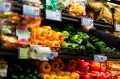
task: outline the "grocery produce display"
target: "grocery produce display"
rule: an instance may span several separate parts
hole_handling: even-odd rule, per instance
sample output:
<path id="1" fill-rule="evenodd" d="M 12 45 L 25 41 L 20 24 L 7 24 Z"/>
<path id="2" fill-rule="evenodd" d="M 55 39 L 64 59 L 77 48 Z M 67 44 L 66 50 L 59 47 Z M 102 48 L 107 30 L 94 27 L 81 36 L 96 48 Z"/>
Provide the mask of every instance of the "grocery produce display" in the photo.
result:
<path id="1" fill-rule="evenodd" d="M 120 24 L 120 5 L 109 2 L 93 2 L 87 3 L 86 0 L 31 0 L 5 0 L 12 3 L 12 10 L 9 12 L 3 11 L 2 12 L 0 8 L 0 49 L 0 56 L 3 51 L 8 52 L 4 54 L 7 54 L 13 52 L 18 53 L 20 57 L 21 56 L 28 60 L 22 60 L 16 59 L 12 60 L 12 61 L 7 58 L 8 62 L 8 70 L 7 79 L 119 79 L 120 73 L 120 62 L 118 61 L 106 61 L 101 63 L 99 62 L 95 62 L 93 59 L 94 55 L 98 54 L 99 55 L 112 56 L 110 57 L 115 59 L 119 59 L 120 55 L 119 51 L 115 48 L 114 47 L 110 47 L 106 44 L 99 38 L 92 35 L 86 32 L 83 32 L 80 26 L 81 24 L 80 20 L 84 17 L 94 21 L 94 26 L 96 26 L 95 23 L 99 23 L 103 26 L 107 26 L 103 24 L 108 24 L 110 27 L 114 25 L 115 26 Z M 62 17 L 61 15 L 62 20 L 61 22 L 57 21 L 48 20 L 47 16 L 45 12 L 47 10 L 54 12 L 49 17 L 53 16 L 54 13 L 57 14 L 53 17 L 57 18 L 58 17 L 57 13 L 61 13 Z M 44 55 L 46 52 L 44 53 L 37 50 L 42 50 L 38 47 L 46 47 L 51 50 L 48 54 L 50 53 L 50 56 L 47 55 L 46 58 L 48 58 L 49 61 L 44 61 Z M 24 13 L 25 5 L 27 6 L 27 10 L 33 12 L 33 14 L 29 15 L 28 15 Z M 114 35 L 120 37 L 118 32 L 113 32 L 109 31 Z M 33 55 L 33 60 L 32 57 L 24 57 L 25 55 Z M 35 46 L 36 50 L 32 51 L 32 46 Z M 59 58 L 59 54 L 63 54 L 63 58 Z M 5 66 L 0 63 L 0 68 L 1 69 Z M 52 60 L 49 60 L 50 59 L 51 55 L 57 58 L 51 58 Z M 67 58 L 67 56 L 73 56 L 75 57 L 71 58 Z M 106 32 L 106 28 L 103 27 L 103 31 Z M 91 60 L 87 58 L 87 56 L 91 56 Z M 34 15 L 37 11 L 39 16 Z M 17 52 L 13 51 L 11 51 L 15 49 L 18 50 Z M 82 59 L 83 54 L 85 57 L 85 59 Z M 68 21 L 67 22 L 62 19 L 67 19 Z M 2 71 L 0 70 L 0 77 L 2 72 Z M 22 54 L 24 55 L 21 55 L 21 49 L 22 51 L 23 49 Z M 32 9 L 28 10 L 31 6 Z M 115 27 L 111 27 L 115 29 L 117 28 Z M 19 9 L 21 10 L 15 10 L 17 9 L 15 8 Z M 73 22 L 68 22 L 69 20 Z M 40 14 L 39 12 L 40 9 Z M 54 54 L 52 53 L 55 52 Z M 42 58 L 43 55 L 43 60 Z"/>
<path id="2" fill-rule="evenodd" d="M 36 66 L 36 68 L 37 70 L 44 79 L 118 79 L 118 77 L 117 73 L 112 73 L 107 71 L 107 68 L 105 63 L 94 62 L 93 60 L 89 60 L 75 59 L 62 59 L 62 60 L 59 58 L 58 58 L 53 61 L 46 62 L 46 61 L 41 62 L 41 61 L 34 60 L 33 62 Z"/>

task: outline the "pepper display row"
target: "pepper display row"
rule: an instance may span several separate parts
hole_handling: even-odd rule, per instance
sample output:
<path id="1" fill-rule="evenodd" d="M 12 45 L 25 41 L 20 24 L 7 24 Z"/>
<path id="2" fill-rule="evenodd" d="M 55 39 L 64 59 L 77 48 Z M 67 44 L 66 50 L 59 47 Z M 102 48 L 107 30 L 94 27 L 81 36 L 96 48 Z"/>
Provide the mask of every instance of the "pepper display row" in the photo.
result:
<path id="1" fill-rule="evenodd" d="M 76 31 L 76 30 L 72 25 L 68 25 L 65 27 L 64 28 L 62 32 L 64 34 L 65 38 L 65 40 L 61 45 L 62 48 L 76 49 L 81 50 L 87 50 L 98 51 L 102 53 L 106 53 L 112 55 L 116 53 L 117 52 L 119 51 L 114 48 L 109 47 L 102 41 L 98 38 L 88 33 L 87 33 L 80 31 Z"/>

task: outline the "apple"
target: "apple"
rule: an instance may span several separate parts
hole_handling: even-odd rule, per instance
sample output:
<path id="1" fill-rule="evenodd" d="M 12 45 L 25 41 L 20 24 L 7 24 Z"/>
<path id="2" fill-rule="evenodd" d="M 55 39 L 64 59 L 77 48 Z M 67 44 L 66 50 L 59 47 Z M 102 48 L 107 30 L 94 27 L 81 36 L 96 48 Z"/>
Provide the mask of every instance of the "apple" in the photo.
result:
<path id="1" fill-rule="evenodd" d="M 73 79 L 68 76 L 64 76 L 64 79 Z"/>
<path id="2" fill-rule="evenodd" d="M 57 76 L 55 75 L 50 75 L 50 79 L 57 79 Z"/>
<path id="3" fill-rule="evenodd" d="M 42 73 L 50 73 L 51 69 L 51 67 L 49 63 L 45 61 L 46 62 L 41 62 L 39 66 L 39 72 Z"/>
<path id="4" fill-rule="evenodd" d="M 58 76 L 58 78 L 56 79 L 64 79 L 64 77 L 62 76 Z"/>
<path id="5" fill-rule="evenodd" d="M 69 71 L 65 71 L 64 74 L 66 76 L 70 76 L 70 72 Z"/>
<path id="6" fill-rule="evenodd" d="M 80 75 L 78 73 L 74 72 L 73 71 L 70 75 L 70 78 L 73 79 L 80 79 Z"/>
<path id="7" fill-rule="evenodd" d="M 50 79 L 50 78 L 49 74 L 41 74 L 40 76 L 44 79 Z"/>

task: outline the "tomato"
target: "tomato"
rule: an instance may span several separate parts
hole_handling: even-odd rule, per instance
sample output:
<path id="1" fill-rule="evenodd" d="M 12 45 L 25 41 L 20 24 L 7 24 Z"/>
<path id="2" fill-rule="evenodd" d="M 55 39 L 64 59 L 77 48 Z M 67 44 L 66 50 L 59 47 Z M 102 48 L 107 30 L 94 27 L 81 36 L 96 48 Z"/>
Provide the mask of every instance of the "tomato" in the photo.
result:
<path id="1" fill-rule="evenodd" d="M 98 62 L 92 62 L 90 65 L 90 69 L 93 71 L 99 71 L 100 69 L 100 63 Z"/>

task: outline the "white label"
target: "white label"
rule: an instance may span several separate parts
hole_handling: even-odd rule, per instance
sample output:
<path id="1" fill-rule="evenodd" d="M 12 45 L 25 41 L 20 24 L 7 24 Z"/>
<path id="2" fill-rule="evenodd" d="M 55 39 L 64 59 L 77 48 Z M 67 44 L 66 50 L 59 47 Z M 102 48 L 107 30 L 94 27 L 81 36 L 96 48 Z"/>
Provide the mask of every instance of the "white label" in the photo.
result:
<path id="1" fill-rule="evenodd" d="M 81 25 L 86 26 L 94 27 L 94 23 L 92 19 L 88 18 L 81 18 Z"/>
<path id="2" fill-rule="evenodd" d="M 61 12 L 52 11 L 50 10 L 46 10 L 46 19 L 54 20 L 58 21 L 62 21 Z"/>
<path id="3" fill-rule="evenodd" d="M 24 15 L 28 15 L 39 16 L 40 14 L 40 9 L 37 7 L 30 6 L 28 5 L 23 5 L 23 13 Z"/>
<path id="4" fill-rule="evenodd" d="M 115 27 L 115 31 L 120 31 L 120 25 L 118 24 L 116 24 Z"/>
<path id="5" fill-rule="evenodd" d="M 94 55 L 94 61 L 99 62 L 103 62 L 107 61 L 107 56 L 101 55 Z"/>
<path id="6" fill-rule="evenodd" d="M 0 11 L 6 11 L 7 12 L 11 11 L 11 3 L 9 2 L 1 2 L 0 5 Z"/>

